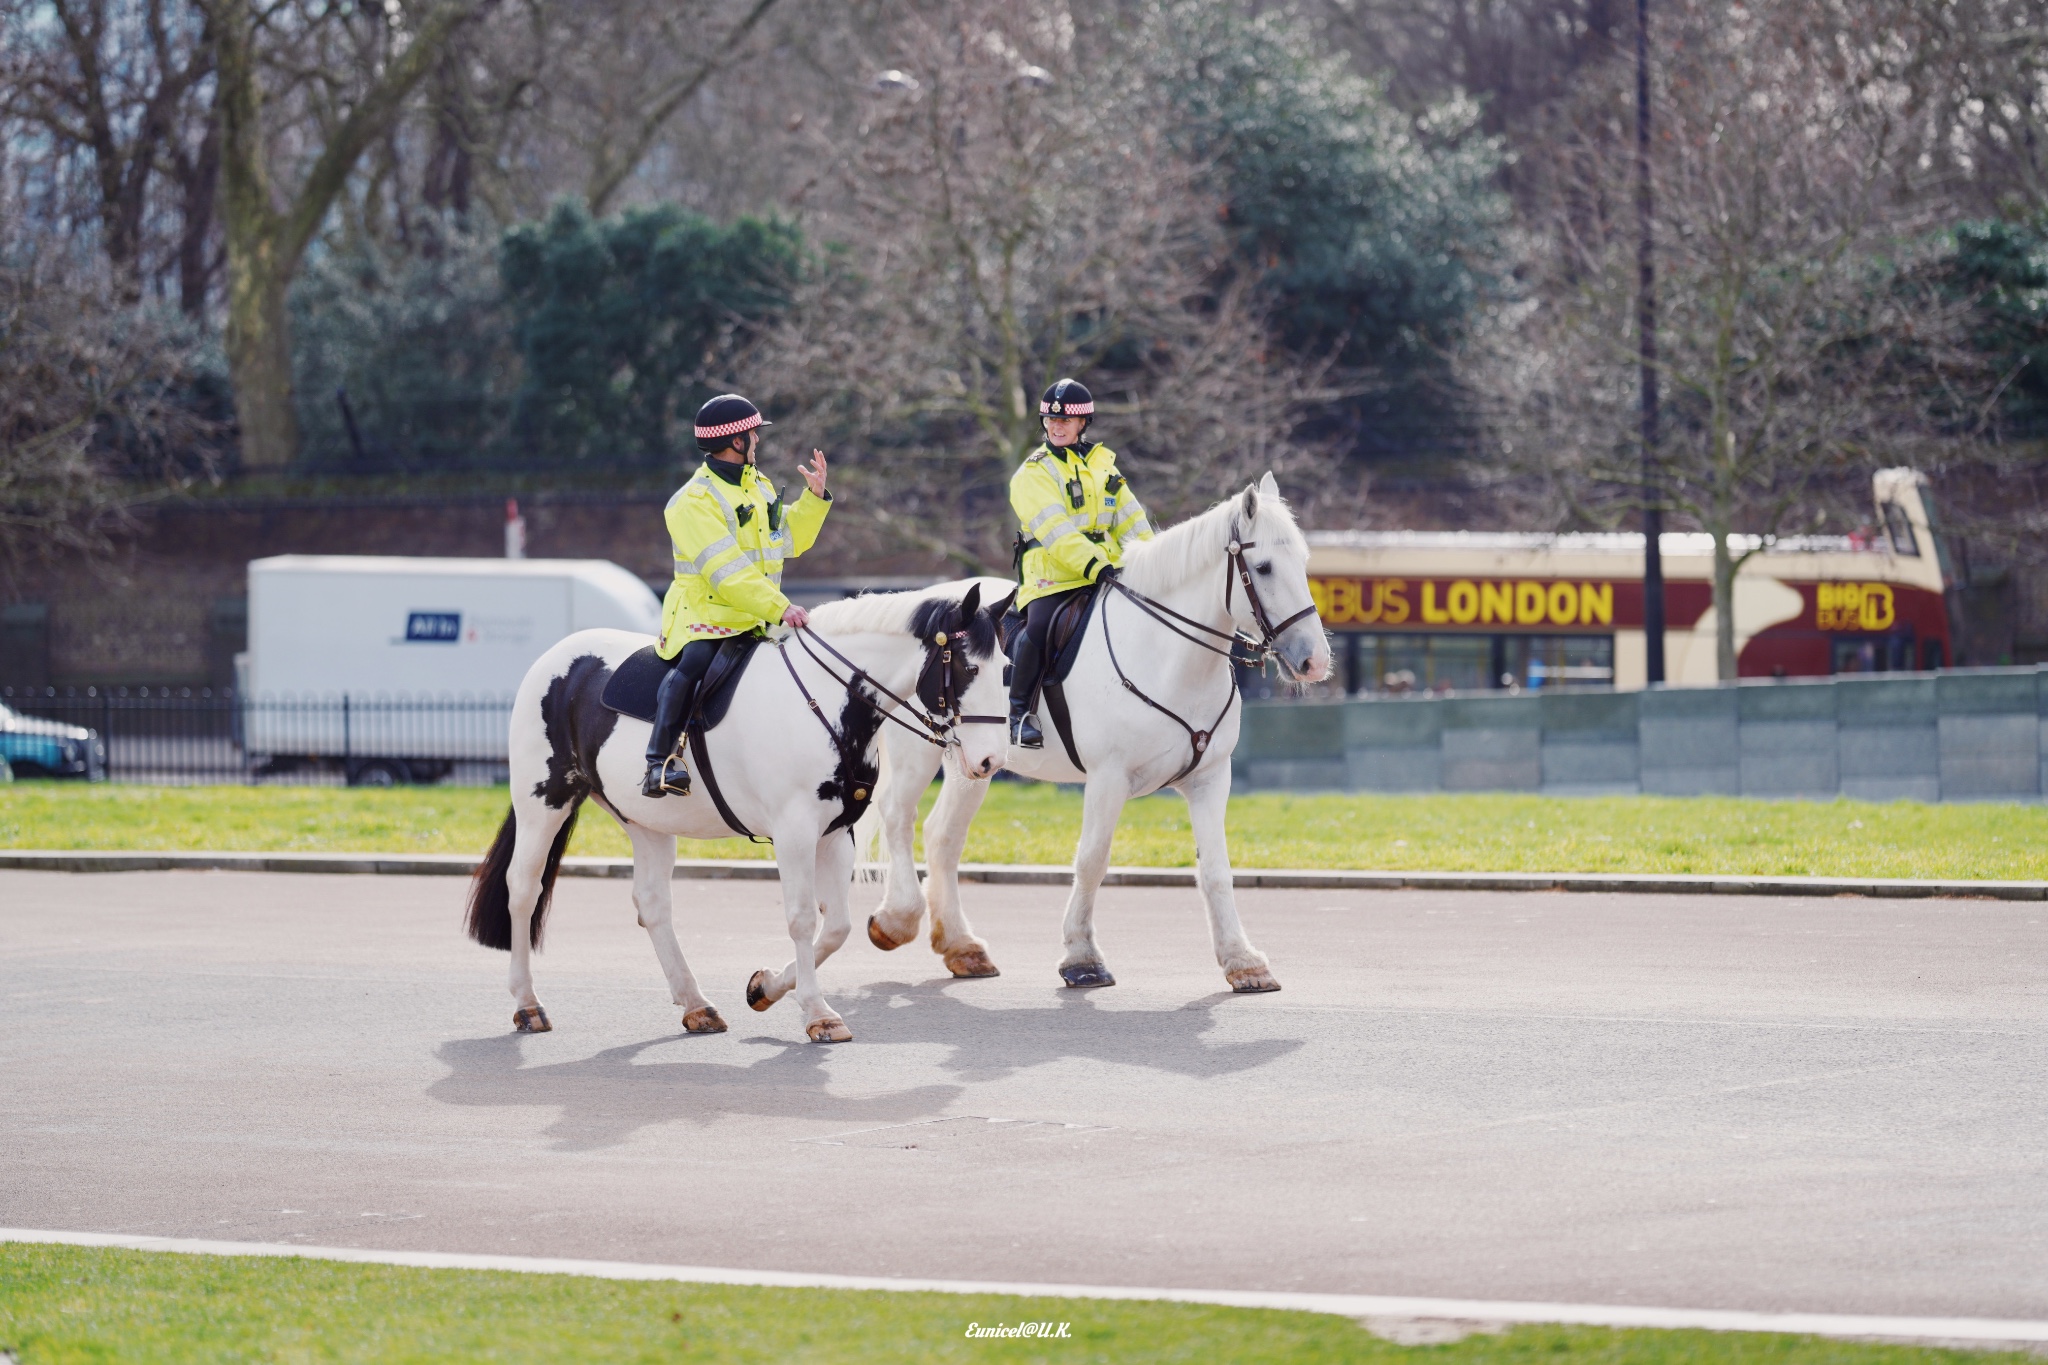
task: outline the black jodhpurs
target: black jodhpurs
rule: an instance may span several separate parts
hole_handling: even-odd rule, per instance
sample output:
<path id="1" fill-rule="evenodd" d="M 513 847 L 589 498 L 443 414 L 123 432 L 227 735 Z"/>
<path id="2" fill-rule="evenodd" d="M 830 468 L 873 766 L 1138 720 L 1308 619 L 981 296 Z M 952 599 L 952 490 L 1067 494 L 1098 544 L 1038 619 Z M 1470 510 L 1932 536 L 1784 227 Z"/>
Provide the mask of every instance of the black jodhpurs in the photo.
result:
<path id="1" fill-rule="evenodd" d="M 714 638 L 695 640 L 684 646 L 676 663 L 664 677 L 657 694 L 656 713 L 646 758 L 650 766 L 666 759 L 676 746 L 685 717 L 695 698 L 698 686 L 724 641 Z"/>
<path id="2" fill-rule="evenodd" d="M 1053 616 L 1076 592 L 1086 592 L 1086 587 L 1033 599 L 1024 610 L 1025 622 L 1013 640 L 1010 696 L 1013 703 L 1027 706 L 1039 683 L 1046 662 L 1046 638 Z"/>

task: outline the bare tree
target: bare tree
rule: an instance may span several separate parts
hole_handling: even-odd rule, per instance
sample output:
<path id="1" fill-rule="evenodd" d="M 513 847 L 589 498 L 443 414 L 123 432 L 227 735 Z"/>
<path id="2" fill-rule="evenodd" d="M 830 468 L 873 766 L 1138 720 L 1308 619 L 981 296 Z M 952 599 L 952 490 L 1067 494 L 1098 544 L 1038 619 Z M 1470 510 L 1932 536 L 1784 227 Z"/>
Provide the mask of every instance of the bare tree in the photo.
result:
<path id="1" fill-rule="evenodd" d="M 451 34 L 480 9 L 485 0 L 450 0 L 361 11 L 357 29 L 314 0 L 263 7 L 250 0 L 213 0 L 210 13 L 221 129 L 222 216 L 227 238 L 228 293 L 227 352 L 235 387 L 243 463 L 254 468 L 284 467 L 296 453 L 297 433 L 291 395 L 291 353 L 285 295 L 301 259 L 364 155 L 398 121 L 413 90 L 432 69 Z M 331 62 L 337 47 L 354 60 Z M 266 90 L 273 74 L 281 76 L 278 90 Z"/>
<path id="2" fill-rule="evenodd" d="M 218 433 L 179 393 L 190 378 L 191 339 L 151 313 L 108 304 L 104 281 L 68 279 L 56 262 L 38 258 L 31 245 L 12 240 L 0 266 L 0 571 L 16 571 L 28 560 L 61 551 L 104 552 L 134 503 L 180 483 L 213 474 Z"/>
<path id="3" fill-rule="evenodd" d="M 1668 0 L 1660 6 L 1655 153 L 1660 366 L 1668 429 L 1658 456 L 1667 504 L 1713 534 L 1718 675 L 1736 676 L 1732 587 L 1745 560 L 1773 536 L 1813 527 L 1817 486 L 1841 470 L 1915 456 L 1969 413 L 1983 377 L 1959 344 L 1968 302 L 1940 289 L 1931 261 L 1946 204 L 1920 174 L 1895 89 L 1871 78 L 1867 56 L 1846 30 L 1816 29 L 1806 6 L 1769 0 L 1733 12 L 1703 0 Z M 1634 499 L 1635 247 L 1626 73 L 1613 71 L 1574 102 L 1541 166 L 1539 235 L 1530 243 L 1531 294 L 1474 369 L 1514 413 L 1498 434 L 1507 461 L 1544 479 L 1562 511 L 1595 516 Z"/>
<path id="4" fill-rule="evenodd" d="M 806 429 L 889 444 L 868 465 L 869 507 L 898 540 L 978 571 L 1008 566 L 1007 478 L 1039 438 L 1038 393 L 1059 375 L 1082 376 L 1098 395 L 1097 433 L 1113 442 L 1149 504 L 1168 513 L 1211 500 L 1244 472 L 1289 461 L 1292 417 L 1315 390 L 1321 371 L 1278 356 L 1256 291 L 1231 276 L 1217 201 L 1160 132 L 1167 114 L 1139 60 L 1144 33 L 1081 43 L 1063 5 L 978 1 L 913 12 L 865 54 L 872 94 L 856 125 L 820 132 L 837 149 L 843 216 L 820 225 L 848 247 L 827 260 L 799 316 L 752 358 L 788 399 L 807 402 Z"/>
<path id="5" fill-rule="evenodd" d="M 49 0 L 44 6 L 7 6 L 0 18 L 0 116 L 35 131 L 44 149 L 44 172 L 57 178 L 75 157 L 85 163 L 84 198 L 119 296 L 135 302 L 161 263 L 150 259 L 166 235 L 174 242 L 164 256 L 176 256 L 187 314 L 198 314 L 205 288 L 203 243 L 211 226 L 210 199 L 186 193 L 177 201 L 184 225 L 165 231 L 160 221 L 174 217 L 157 195 L 157 181 L 172 165 L 195 172 L 205 157 L 212 53 L 201 12 L 172 0 Z M 201 252 L 187 260 L 185 244 L 197 239 Z"/>

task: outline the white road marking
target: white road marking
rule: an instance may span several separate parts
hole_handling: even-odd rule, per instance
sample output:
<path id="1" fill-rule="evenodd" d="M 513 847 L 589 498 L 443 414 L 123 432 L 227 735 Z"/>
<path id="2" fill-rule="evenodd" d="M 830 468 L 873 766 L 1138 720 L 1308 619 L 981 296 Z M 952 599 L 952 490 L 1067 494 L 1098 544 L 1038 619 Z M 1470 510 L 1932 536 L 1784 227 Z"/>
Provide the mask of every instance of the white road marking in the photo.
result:
<path id="1" fill-rule="evenodd" d="M 422 1268 L 574 1275 L 619 1280 L 658 1281 L 764 1287 L 1183 1302 L 1246 1308 L 1315 1312 L 1357 1318 L 1427 1319 L 1493 1323 L 1548 1323 L 1622 1328 L 1681 1329 L 1952 1341 L 2048 1342 L 2048 1321 L 1852 1315 L 1469 1300 L 1339 1294 L 1123 1287 L 871 1277 L 534 1257 L 364 1249 L 43 1230 L 0 1228 L 0 1242 L 38 1243 L 208 1255 L 288 1257 Z"/>

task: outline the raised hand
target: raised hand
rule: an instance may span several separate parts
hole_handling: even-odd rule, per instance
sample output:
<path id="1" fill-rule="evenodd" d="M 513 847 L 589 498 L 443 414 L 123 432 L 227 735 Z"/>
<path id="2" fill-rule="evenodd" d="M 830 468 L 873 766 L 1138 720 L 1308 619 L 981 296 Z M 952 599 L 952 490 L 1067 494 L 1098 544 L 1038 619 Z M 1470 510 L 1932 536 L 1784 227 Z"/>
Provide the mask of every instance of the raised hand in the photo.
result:
<path id="1" fill-rule="evenodd" d="M 799 472 L 813 494 L 822 497 L 827 494 L 827 460 L 822 450 L 813 449 L 813 462 L 809 465 L 799 465 Z"/>

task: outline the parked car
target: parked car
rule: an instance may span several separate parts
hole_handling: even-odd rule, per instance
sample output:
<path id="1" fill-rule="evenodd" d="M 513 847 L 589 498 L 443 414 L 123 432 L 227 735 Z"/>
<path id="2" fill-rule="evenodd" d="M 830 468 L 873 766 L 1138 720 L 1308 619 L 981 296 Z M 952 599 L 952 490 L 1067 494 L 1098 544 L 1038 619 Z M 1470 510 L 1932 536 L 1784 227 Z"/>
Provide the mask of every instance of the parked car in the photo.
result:
<path id="1" fill-rule="evenodd" d="M 18 777 L 77 777 L 93 782 L 107 779 L 106 745 L 96 730 L 48 719 L 23 715 L 0 703 L 0 754 Z"/>

